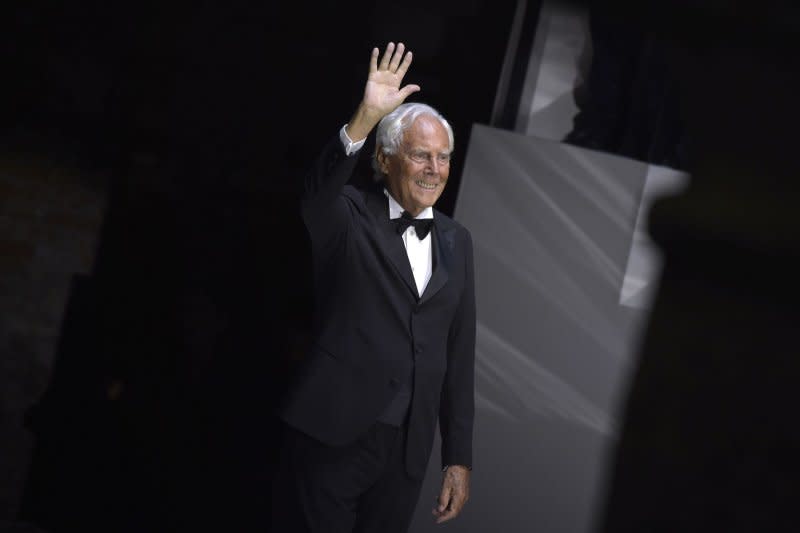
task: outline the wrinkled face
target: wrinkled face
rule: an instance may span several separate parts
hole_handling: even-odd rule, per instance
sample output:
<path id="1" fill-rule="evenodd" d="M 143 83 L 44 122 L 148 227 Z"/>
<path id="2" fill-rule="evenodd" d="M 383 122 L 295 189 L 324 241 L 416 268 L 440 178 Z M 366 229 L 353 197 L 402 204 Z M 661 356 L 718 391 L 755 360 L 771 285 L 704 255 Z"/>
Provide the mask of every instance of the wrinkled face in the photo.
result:
<path id="1" fill-rule="evenodd" d="M 427 207 L 433 206 L 444 190 L 449 174 L 450 145 L 447 131 L 437 119 L 428 115 L 420 115 L 405 132 L 400 148 L 396 154 L 384 154 L 379 150 L 377 158 L 380 170 L 386 175 L 385 182 L 386 188 L 400 205 L 414 217 Z"/>

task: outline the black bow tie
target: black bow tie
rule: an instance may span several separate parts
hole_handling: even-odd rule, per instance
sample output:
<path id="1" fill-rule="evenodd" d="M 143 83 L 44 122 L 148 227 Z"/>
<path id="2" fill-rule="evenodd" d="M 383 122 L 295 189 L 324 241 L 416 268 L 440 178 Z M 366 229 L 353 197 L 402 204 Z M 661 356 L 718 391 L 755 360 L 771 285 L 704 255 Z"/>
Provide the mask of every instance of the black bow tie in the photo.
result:
<path id="1" fill-rule="evenodd" d="M 408 212 L 403 211 L 402 216 L 391 221 L 396 225 L 397 233 L 402 235 L 409 226 L 413 226 L 418 237 L 421 240 L 425 238 L 432 228 L 433 222 L 433 218 L 423 219 L 414 219 Z"/>

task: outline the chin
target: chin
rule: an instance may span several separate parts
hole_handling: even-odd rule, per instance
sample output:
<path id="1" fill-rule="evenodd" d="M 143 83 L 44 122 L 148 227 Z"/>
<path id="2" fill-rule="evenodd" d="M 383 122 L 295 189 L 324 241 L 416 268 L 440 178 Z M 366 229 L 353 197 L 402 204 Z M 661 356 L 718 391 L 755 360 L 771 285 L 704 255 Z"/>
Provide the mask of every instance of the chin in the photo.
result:
<path id="1" fill-rule="evenodd" d="M 420 202 L 420 205 L 422 205 L 425 207 L 433 207 L 438 199 L 439 197 L 437 194 L 436 198 L 422 202 Z"/>
<path id="2" fill-rule="evenodd" d="M 433 207 L 433 206 L 435 202 L 415 202 L 414 206 L 415 205 L 419 211 L 423 210 L 429 207 Z"/>

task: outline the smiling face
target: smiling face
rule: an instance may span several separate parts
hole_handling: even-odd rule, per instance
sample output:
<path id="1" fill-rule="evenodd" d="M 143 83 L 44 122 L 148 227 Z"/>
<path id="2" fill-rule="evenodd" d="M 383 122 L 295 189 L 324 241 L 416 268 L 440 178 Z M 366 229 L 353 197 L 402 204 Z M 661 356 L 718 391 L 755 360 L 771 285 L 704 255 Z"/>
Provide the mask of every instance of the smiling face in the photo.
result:
<path id="1" fill-rule="evenodd" d="M 400 149 L 397 154 L 385 154 L 379 148 L 377 157 L 379 168 L 386 175 L 385 184 L 388 191 L 403 208 L 413 216 L 417 216 L 423 209 L 433 206 L 443 191 L 449 175 L 450 144 L 447 131 L 437 118 L 424 114 L 417 117 L 412 124 L 404 133 Z"/>

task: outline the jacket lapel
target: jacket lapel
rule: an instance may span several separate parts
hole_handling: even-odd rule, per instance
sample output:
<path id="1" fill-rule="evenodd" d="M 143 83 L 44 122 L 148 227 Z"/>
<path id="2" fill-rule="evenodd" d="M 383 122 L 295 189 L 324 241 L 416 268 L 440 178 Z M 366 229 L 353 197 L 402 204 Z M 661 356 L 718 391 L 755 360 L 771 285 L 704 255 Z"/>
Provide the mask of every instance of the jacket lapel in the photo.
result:
<path id="1" fill-rule="evenodd" d="M 416 299 L 420 299 L 406 251 L 402 240 L 396 231 L 395 227 L 389 220 L 388 200 L 383 193 L 371 191 L 367 196 L 368 206 L 375 221 L 375 225 L 378 241 L 384 253 L 391 263 L 400 277 L 405 283 Z"/>
<path id="2" fill-rule="evenodd" d="M 440 223 L 434 222 L 433 229 L 433 240 L 432 244 L 433 252 L 433 270 L 432 275 L 423 293 L 420 304 L 423 304 L 429 300 L 445 285 L 449 278 L 449 274 L 453 264 L 454 228 L 440 228 Z"/>

